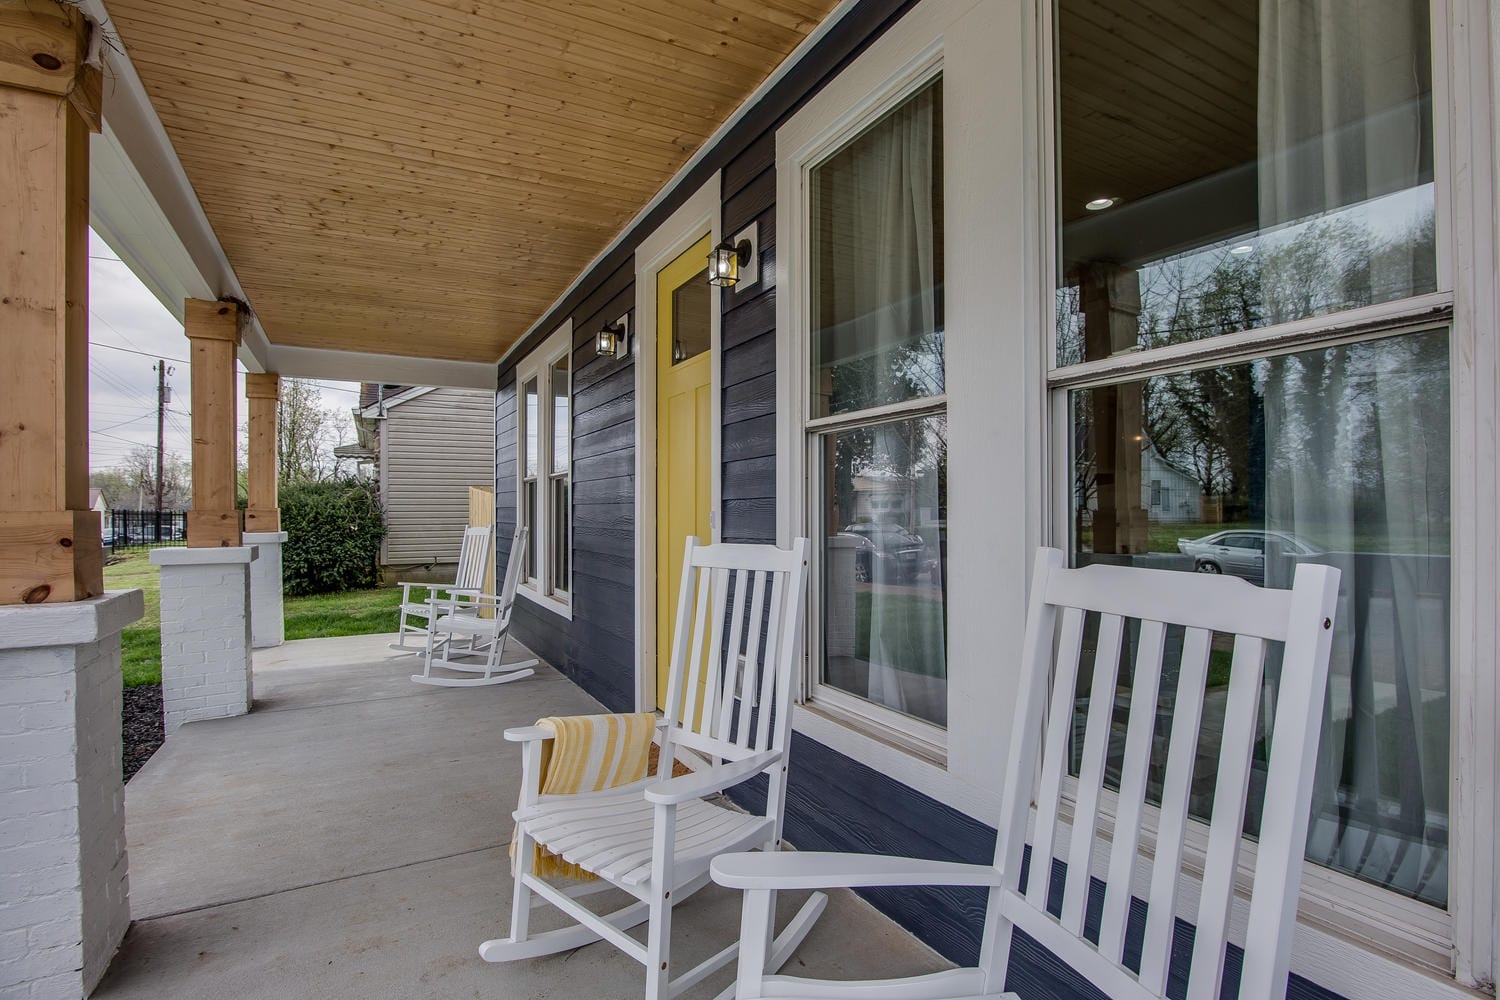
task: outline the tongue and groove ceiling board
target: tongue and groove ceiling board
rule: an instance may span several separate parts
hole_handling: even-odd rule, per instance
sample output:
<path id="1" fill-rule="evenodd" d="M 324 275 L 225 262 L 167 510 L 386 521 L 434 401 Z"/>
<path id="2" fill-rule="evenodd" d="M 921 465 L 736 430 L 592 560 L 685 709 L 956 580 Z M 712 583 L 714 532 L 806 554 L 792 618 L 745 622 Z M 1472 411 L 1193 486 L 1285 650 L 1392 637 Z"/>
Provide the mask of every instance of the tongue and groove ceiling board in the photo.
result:
<path id="1" fill-rule="evenodd" d="M 223 248 L 273 344 L 484 362 L 495 361 L 753 90 L 837 4 L 834 0 L 108 0 L 109 12 Z"/>

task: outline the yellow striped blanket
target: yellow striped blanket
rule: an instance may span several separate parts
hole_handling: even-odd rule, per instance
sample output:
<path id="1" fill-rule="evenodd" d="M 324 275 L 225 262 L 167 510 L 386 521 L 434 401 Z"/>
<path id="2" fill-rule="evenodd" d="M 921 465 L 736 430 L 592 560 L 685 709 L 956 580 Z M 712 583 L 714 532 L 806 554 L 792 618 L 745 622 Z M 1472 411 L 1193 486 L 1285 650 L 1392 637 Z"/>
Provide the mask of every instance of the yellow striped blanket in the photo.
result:
<path id="1" fill-rule="evenodd" d="M 556 737 L 542 744 L 540 791 L 542 795 L 562 795 L 603 790 L 639 781 L 647 777 L 656 718 L 653 713 L 625 714 L 542 718 L 535 725 L 554 731 Z M 544 878 L 565 877 L 590 881 L 597 877 L 536 844 L 533 871 Z M 514 837 L 511 847 L 512 865 L 514 860 Z"/>

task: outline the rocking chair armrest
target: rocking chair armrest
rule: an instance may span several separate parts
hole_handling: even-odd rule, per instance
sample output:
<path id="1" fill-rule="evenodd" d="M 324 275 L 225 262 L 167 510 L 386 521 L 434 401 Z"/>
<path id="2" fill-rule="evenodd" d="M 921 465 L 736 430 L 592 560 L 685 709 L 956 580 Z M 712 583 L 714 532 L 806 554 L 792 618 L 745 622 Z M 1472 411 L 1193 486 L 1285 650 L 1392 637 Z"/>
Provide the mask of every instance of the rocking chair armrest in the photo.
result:
<path id="1" fill-rule="evenodd" d="M 503 737 L 506 741 L 524 743 L 538 741 L 553 740 L 557 734 L 552 730 L 544 727 L 534 726 L 512 727 L 504 730 Z"/>
<path id="2" fill-rule="evenodd" d="M 696 772 L 660 782 L 647 788 L 644 794 L 647 801 L 659 805 L 674 805 L 704 797 L 745 781 L 781 760 L 780 751 L 768 751 L 735 761 L 715 765 Z"/>
<path id="3" fill-rule="evenodd" d="M 1003 872 L 991 865 L 980 865 L 876 855 L 815 852 L 752 852 L 721 855 L 713 860 L 710 871 L 715 882 L 730 888 L 748 890 L 786 890 L 898 886 L 974 886 L 995 887 L 1002 884 Z"/>
<path id="4" fill-rule="evenodd" d="M 554 739 L 556 734 L 553 730 L 544 727 L 532 725 L 528 726 L 507 728 L 502 735 L 506 741 L 523 743 L 550 740 Z M 665 726 L 665 720 L 658 720 L 656 724 L 658 729 Z"/>

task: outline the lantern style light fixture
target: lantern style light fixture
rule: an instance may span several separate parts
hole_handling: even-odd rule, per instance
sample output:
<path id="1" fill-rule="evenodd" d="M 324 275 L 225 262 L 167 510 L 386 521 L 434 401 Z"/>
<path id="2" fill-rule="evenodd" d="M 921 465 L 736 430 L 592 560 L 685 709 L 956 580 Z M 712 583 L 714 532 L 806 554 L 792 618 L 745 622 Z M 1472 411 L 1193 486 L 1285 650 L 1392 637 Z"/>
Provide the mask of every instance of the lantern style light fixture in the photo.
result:
<path id="1" fill-rule="evenodd" d="M 726 288 L 742 288 L 755 283 L 758 277 L 757 240 L 757 224 L 752 224 L 733 238 L 725 240 L 713 249 L 708 256 L 709 285 Z"/>
<path id="2" fill-rule="evenodd" d="M 596 342 L 596 354 L 600 357 L 620 358 L 629 353 L 629 313 L 622 316 L 612 323 L 605 324 L 598 332 Z"/>

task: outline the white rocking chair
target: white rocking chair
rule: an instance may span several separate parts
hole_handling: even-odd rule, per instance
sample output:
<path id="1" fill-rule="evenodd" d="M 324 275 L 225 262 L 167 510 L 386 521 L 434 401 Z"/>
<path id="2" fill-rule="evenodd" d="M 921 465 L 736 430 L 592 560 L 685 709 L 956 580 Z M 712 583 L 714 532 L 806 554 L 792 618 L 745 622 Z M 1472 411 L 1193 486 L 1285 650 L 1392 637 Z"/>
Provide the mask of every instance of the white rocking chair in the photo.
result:
<path id="1" fill-rule="evenodd" d="M 677 977 L 671 976 L 670 941 L 673 907 L 709 882 L 709 863 L 719 853 L 757 848 L 775 852 L 781 842 L 790 728 L 790 696 L 806 577 L 806 539 L 798 539 L 789 551 L 761 545 L 700 545 L 688 539 L 672 648 L 668 700 L 655 740 L 660 746 L 658 775 L 632 785 L 584 794 L 543 796 L 539 792 L 542 741 L 552 738 L 552 730 L 532 727 L 507 730 L 506 739 L 523 744 L 522 796 L 517 821 L 515 886 L 509 938 L 487 941 L 478 949 L 485 961 L 502 962 L 536 958 L 604 939 L 646 966 L 646 1000 L 668 1000 L 734 961 L 737 942 Z M 824 910 L 826 896 L 814 894 L 761 961 L 773 968 L 788 958 Z M 564 889 L 533 873 L 534 843 L 601 877 Z M 766 816 L 742 813 L 708 799 L 759 774 L 769 775 Z M 528 928 L 533 894 L 562 910 L 577 924 L 532 936 Z M 637 901 L 606 915 L 596 915 L 576 900 L 597 888 L 621 888 Z M 699 753 L 713 763 L 691 774 L 670 778 L 674 755 L 680 747 Z M 648 939 L 644 945 L 624 932 L 649 919 Z"/>
<path id="2" fill-rule="evenodd" d="M 1339 579 L 1336 568 L 1300 565 L 1291 591 L 1261 589 L 1239 579 L 1100 565 L 1070 571 L 1060 550 L 1043 549 L 1035 566 L 1009 754 L 1004 764 L 1001 822 L 993 867 L 879 856 L 804 853 L 720 856 L 712 865 L 719 883 L 745 890 L 738 1000 L 778 997 L 903 1000 L 1011 997 L 1004 990 L 1013 928 L 1020 929 L 1115 1000 L 1164 999 L 1174 928 L 1189 825 L 1207 853 L 1195 867 L 1202 875 L 1186 996 L 1198 1000 L 1219 996 L 1253 759 L 1257 749 L 1257 712 L 1264 703 L 1274 718 L 1238 996 L 1244 1000 L 1277 1000 L 1285 996 Z M 835 983 L 776 976 L 766 941 L 776 890 L 906 885 L 981 886 L 990 889 L 979 966 L 897 981 Z M 1210 826 L 1188 820 L 1213 633 L 1234 635 L 1233 658 L 1222 727 Z M 1159 748 L 1168 735 L 1154 732 L 1165 650 L 1178 665 L 1160 808 L 1145 804 L 1154 743 Z M 1085 725 L 1079 729 L 1074 707 L 1086 620 L 1097 612 L 1096 651 Z M 1131 618 L 1139 622 L 1126 725 L 1116 719 L 1121 644 Z M 1139 969 L 1126 966 L 1123 957 L 1133 891 L 1140 888 L 1148 904 Z M 1052 865 L 1062 802 L 1073 759 L 1079 760 L 1064 874 Z M 1084 937 L 1091 871 L 1107 872 L 1098 940 Z M 1269 642 L 1285 643 L 1274 699 L 1262 697 L 1263 665 Z M 1156 829 L 1149 881 L 1134 882 L 1144 817 Z M 1036 803 L 1033 853 L 1022 888 L 1023 850 L 1032 803 Z M 1108 851 L 1095 845 L 1103 800 L 1113 814 Z M 1060 912 L 1048 908 L 1049 887 L 1064 879 Z M 1120 752 L 1118 794 L 1103 785 Z"/>
<path id="3" fill-rule="evenodd" d="M 427 588 L 432 598 L 445 594 L 452 598 L 472 599 L 483 591 L 493 532 L 490 526 L 467 527 L 463 537 L 454 584 L 450 587 L 432 583 L 404 582 L 397 583 L 403 589 L 397 642 L 391 643 L 390 648 L 406 653 L 421 653 L 425 648 L 432 607 L 429 601 L 413 601 L 411 594 L 412 588 Z M 417 642 L 409 644 L 407 639 L 421 637 Z"/>
<path id="4" fill-rule="evenodd" d="M 423 673 L 411 675 L 414 682 L 445 687 L 475 687 L 505 683 L 533 675 L 539 659 L 502 663 L 529 530 L 521 526 L 515 532 L 500 595 L 493 595 L 460 589 L 449 592 L 449 597 L 429 596 L 428 624 Z M 454 677 L 433 673 L 434 664 L 451 671 L 482 674 L 482 677 Z M 481 663 L 465 662 L 461 658 L 483 658 Z"/>

